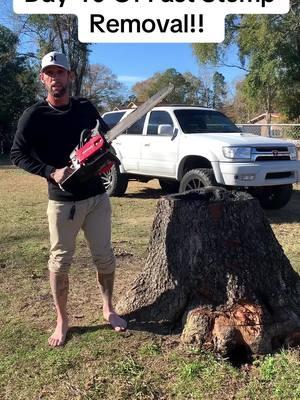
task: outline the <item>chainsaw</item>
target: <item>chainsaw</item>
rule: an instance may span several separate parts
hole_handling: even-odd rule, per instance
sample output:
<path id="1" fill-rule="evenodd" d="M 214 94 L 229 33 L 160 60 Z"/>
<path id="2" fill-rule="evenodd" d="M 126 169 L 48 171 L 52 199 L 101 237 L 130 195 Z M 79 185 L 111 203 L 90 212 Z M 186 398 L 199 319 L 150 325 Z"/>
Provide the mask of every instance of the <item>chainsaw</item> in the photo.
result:
<path id="1" fill-rule="evenodd" d="M 122 120 L 104 135 L 99 129 L 100 124 L 98 119 L 95 128 L 91 129 L 84 129 L 81 134 L 79 143 L 70 155 L 70 166 L 72 171 L 68 177 L 59 184 L 60 188 L 65 191 L 69 191 L 73 186 L 84 182 L 94 176 L 108 172 L 113 165 L 119 165 L 120 162 L 115 153 L 111 143 L 115 139 L 130 127 L 164 99 L 175 87 L 171 84 L 158 92 Z"/>

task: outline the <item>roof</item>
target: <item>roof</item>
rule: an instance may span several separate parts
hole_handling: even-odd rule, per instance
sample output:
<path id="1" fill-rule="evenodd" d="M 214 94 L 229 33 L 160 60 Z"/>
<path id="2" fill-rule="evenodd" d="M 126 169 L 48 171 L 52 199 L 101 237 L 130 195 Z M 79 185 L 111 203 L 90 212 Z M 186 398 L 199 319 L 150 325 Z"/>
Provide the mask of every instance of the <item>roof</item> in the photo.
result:
<path id="1" fill-rule="evenodd" d="M 246 122 L 249 123 L 255 123 L 267 117 L 267 113 L 262 113 L 264 114 L 261 114 L 255 117 L 248 121 Z M 271 118 L 280 118 L 280 114 L 278 113 L 271 113 L 269 114 Z"/>

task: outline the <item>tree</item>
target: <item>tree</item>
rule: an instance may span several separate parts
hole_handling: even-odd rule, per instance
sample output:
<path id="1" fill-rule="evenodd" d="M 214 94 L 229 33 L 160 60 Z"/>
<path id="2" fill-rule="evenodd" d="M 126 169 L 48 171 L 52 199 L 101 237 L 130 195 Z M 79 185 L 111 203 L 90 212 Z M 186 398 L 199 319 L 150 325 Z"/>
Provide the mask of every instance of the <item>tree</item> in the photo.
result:
<path id="1" fill-rule="evenodd" d="M 82 86 L 81 95 L 87 98 L 100 110 L 107 110 L 111 109 L 116 105 L 121 103 L 123 99 L 121 92 L 123 86 L 117 79 L 116 75 L 107 67 L 103 65 L 98 64 L 94 64 L 89 66 L 83 79 Z"/>
<path id="2" fill-rule="evenodd" d="M 151 90 L 151 86 L 159 76 L 161 74 L 157 73 L 151 77 L 143 81 L 137 82 L 132 88 L 135 98 L 137 102 L 143 102 L 147 100 L 150 97 L 149 92 Z"/>
<path id="3" fill-rule="evenodd" d="M 144 101 L 158 91 L 169 84 L 170 82 L 174 84 L 175 90 L 166 98 L 166 102 L 170 103 L 197 104 L 202 103 L 203 85 L 200 79 L 199 79 L 190 73 L 186 73 L 182 74 L 172 67 L 161 73 L 157 73 L 146 80 L 135 84 L 132 89 L 136 96 L 138 101 Z"/>
<path id="4" fill-rule="evenodd" d="M 231 359 L 249 357 L 253 354 L 266 354 L 278 349 L 283 345 L 300 344 L 300 277 L 293 269 L 273 233 L 271 227 L 258 202 L 247 193 L 228 191 L 221 188 L 212 187 L 195 191 L 163 197 L 158 202 L 150 239 L 147 258 L 144 268 L 118 303 L 117 310 L 139 328 L 153 330 L 176 327 L 182 329 L 181 341 L 207 349 L 213 349 Z"/>
<path id="5" fill-rule="evenodd" d="M 29 65 L 24 56 L 20 56 L 17 52 L 18 38 L 12 31 L 5 27 L 0 25 L 0 136 L 1 146 L 5 152 L 8 152 L 11 144 L 13 131 L 17 120 L 20 116 L 24 109 L 34 102 L 35 98 L 36 84 L 35 75 L 30 64 Z"/>
<path id="6" fill-rule="evenodd" d="M 203 105 L 204 99 L 203 100 L 204 86 L 203 81 L 198 78 L 190 72 L 187 72 L 182 74 L 186 83 L 188 89 L 185 94 L 184 101 L 185 104 L 199 105 L 199 104 Z"/>
<path id="7" fill-rule="evenodd" d="M 226 87 L 225 78 L 222 73 L 216 72 L 215 72 L 213 76 L 213 80 L 212 91 L 213 95 L 212 102 L 212 107 L 215 108 L 219 109 L 223 107 L 225 99 L 226 99 L 227 92 Z"/>
<path id="8" fill-rule="evenodd" d="M 223 75 L 217 72 L 212 76 L 203 76 L 203 80 L 198 78 L 190 72 L 188 72 L 181 74 L 175 68 L 171 68 L 161 73 L 157 73 L 146 80 L 138 83 L 132 89 L 139 101 L 144 101 L 156 92 L 166 86 L 167 86 L 169 82 L 174 83 L 175 89 L 165 100 L 169 103 L 175 103 L 196 105 L 200 105 L 208 107 L 216 107 L 220 108 L 223 104 L 227 95 L 225 79 Z"/>
<path id="9" fill-rule="evenodd" d="M 251 119 L 255 115 L 259 115 L 265 112 L 264 106 L 260 102 L 254 101 L 254 99 L 248 96 L 245 92 L 246 92 L 244 88 L 245 83 L 243 80 L 238 82 L 237 81 L 235 94 L 233 102 L 233 108 L 235 116 L 235 120 L 240 123 L 245 123 Z"/>
<path id="10" fill-rule="evenodd" d="M 253 15 L 229 16 L 226 21 L 226 37 L 223 44 L 197 44 L 193 45 L 195 55 L 202 62 L 211 62 L 215 64 L 221 63 L 226 66 L 226 51 L 233 45 L 237 46 L 241 65 L 236 66 L 243 69 L 247 72 L 243 88 L 244 95 L 251 101 L 262 104 L 264 111 L 271 112 L 275 108 L 279 111 L 284 112 L 292 119 L 300 114 L 300 25 L 299 12 L 300 8 L 300 0 L 292 0 L 290 13 L 283 15 Z"/>
<path id="11" fill-rule="evenodd" d="M 153 95 L 157 92 L 162 88 L 168 85 L 170 82 L 174 84 L 174 89 L 172 93 L 167 97 L 167 101 L 171 103 L 184 103 L 187 92 L 188 93 L 190 86 L 189 82 L 187 82 L 182 74 L 178 72 L 175 68 L 169 68 L 163 74 L 158 74 L 156 79 L 152 82 L 149 88 L 148 93 L 149 97 Z"/>

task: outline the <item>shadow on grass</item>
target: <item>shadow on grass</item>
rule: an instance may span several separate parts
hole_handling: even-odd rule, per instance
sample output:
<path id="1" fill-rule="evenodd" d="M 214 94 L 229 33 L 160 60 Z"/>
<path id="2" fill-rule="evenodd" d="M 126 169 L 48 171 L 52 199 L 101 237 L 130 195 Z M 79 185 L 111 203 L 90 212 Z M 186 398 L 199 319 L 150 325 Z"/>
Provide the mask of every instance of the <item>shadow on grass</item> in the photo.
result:
<path id="1" fill-rule="evenodd" d="M 89 333 L 91 333 L 103 330 L 112 330 L 111 326 L 108 324 L 100 324 L 102 325 L 82 326 L 74 326 L 70 327 L 67 334 L 65 343 L 66 343 L 74 338 L 75 336 L 82 335 Z"/>
<path id="2" fill-rule="evenodd" d="M 164 336 L 172 334 L 177 334 L 181 333 L 182 330 L 182 326 L 172 324 L 165 324 L 154 322 L 141 322 L 129 320 L 128 326 L 130 331 L 136 331 L 153 333 L 154 334 Z"/>
<path id="3" fill-rule="evenodd" d="M 292 197 L 289 203 L 284 208 L 277 210 L 265 210 L 266 215 L 270 222 L 275 224 L 280 223 L 300 223 L 300 191 L 298 190 L 294 190 Z"/>
<path id="4" fill-rule="evenodd" d="M 99 330 L 107 329 L 111 329 L 111 328 L 110 324 L 106 323 L 108 324 L 95 325 L 87 326 L 73 326 L 69 328 L 67 336 L 71 336 L 68 338 L 70 338 L 76 334 L 77 335 L 81 335 L 83 334 L 95 332 Z"/>
<path id="5" fill-rule="evenodd" d="M 124 196 L 124 198 L 140 199 L 157 199 L 163 196 L 164 194 L 161 189 L 145 188 L 136 193 L 126 193 Z"/>
<path id="6" fill-rule="evenodd" d="M 151 322 L 143 322 L 131 321 L 127 319 L 128 323 L 128 329 L 123 332 L 115 332 L 121 335 L 127 334 L 131 331 L 146 332 L 152 333 L 163 336 L 173 334 L 177 334 L 181 332 L 181 330 L 179 326 L 170 325 Z M 103 330 L 108 330 L 114 333 L 114 331 L 110 324 L 106 323 L 100 325 L 86 326 L 73 326 L 69 328 L 66 339 L 66 342 L 72 339 L 74 336 L 88 334 L 86 333 L 91 333 Z"/>

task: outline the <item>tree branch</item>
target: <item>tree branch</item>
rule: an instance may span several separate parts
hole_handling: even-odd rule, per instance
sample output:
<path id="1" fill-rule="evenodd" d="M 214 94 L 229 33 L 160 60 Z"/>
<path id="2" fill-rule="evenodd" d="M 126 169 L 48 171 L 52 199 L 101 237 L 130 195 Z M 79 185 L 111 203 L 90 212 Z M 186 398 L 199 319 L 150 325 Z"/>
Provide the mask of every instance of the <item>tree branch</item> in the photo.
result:
<path id="1" fill-rule="evenodd" d="M 226 66 L 224 67 L 236 68 L 240 69 L 246 72 L 250 72 L 250 70 L 240 65 L 230 64 L 224 63 L 226 62 L 222 62 L 218 64 L 217 63 L 216 67 L 222 67 Z"/>

